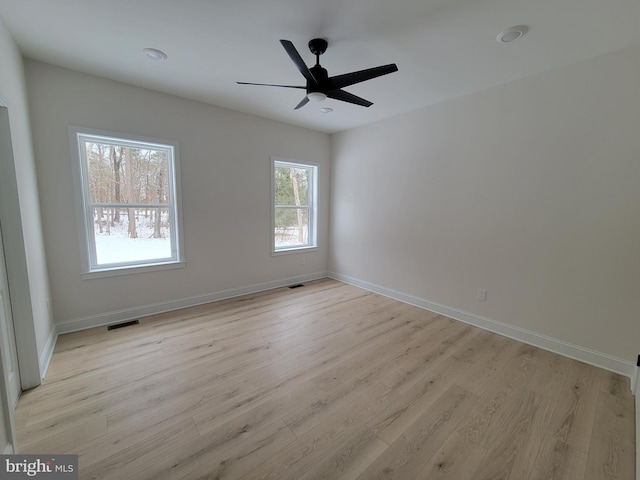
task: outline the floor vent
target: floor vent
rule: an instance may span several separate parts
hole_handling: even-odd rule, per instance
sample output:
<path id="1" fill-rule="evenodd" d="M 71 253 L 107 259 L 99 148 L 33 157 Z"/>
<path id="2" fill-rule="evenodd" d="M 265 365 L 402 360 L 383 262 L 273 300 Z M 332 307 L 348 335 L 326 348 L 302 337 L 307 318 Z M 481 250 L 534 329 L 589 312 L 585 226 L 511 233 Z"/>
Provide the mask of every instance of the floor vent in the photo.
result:
<path id="1" fill-rule="evenodd" d="M 109 331 L 112 330 L 140 324 L 138 320 L 132 320 L 134 321 L 130 321 L 117 324 L 109 325 L 108 328 Z"/>
<path id="2" fill-rule="evenodd" d="M 302 284 L 297 284 L 289 286 L 290 290 L 291 289 L 299 288 L 305 286 Z"/>

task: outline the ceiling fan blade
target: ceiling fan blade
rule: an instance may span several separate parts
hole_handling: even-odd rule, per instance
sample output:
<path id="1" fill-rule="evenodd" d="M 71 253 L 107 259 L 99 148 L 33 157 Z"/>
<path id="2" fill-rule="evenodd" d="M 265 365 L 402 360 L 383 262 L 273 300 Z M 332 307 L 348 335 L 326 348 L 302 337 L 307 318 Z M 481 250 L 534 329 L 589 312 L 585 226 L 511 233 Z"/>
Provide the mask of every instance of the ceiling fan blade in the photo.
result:
<path id="1" fill-rule="evenodd" d="M 335 90 L 327 92 L 327 97 L 347 102 L 366 107 L 373 105 L 373 103 L 367 100 L 352 94 L 343 90 L 337 89 L 339 90 Z"/>
<path id="2" fill-rule="evenodd" d="M 236 82 L 237 84 L 246 85 L 268 86 L 275 87 L 291 88 L 300 89 L 306 89 L 306 87 L 304 86 L 281 85 L 275 84 L 274 84 L 252 83 L 248 82 Z"/>
<path id="3" fill-rule="evenodd" d="M 281 39 L 280 42 L 286 51 L 289 56 L 305 79 L 313 84 L 317 84 L 317 82 L 310 70 L 306 65 L 302 58 L 291 41 Z"/>
<path id="4" fill-rule="evenodd" d="M 305 105 L 310 101 L 306 95 L 294 109 L 295 110 L 302 108 Z"/>
<path id="5" fill-rule="evenodd" d="M 388 65 L 380 66 L 341 75 L 334 76 L 329 78 L 330 90 L 336 90 L 358 83 L 362 82 L 381 76 L 398 71 L 396 64 L 390 64 Z"/>

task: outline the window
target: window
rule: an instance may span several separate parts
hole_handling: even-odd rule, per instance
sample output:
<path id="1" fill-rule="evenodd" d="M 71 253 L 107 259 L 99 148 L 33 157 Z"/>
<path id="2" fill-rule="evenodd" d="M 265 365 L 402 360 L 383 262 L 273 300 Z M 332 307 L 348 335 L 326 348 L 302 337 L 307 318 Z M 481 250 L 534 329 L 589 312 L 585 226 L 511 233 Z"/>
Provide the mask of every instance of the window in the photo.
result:
<path id="1" fill-rule="evenodd" d="M 274 253 L 317 247 L 316 234 L 317 175 L 318 166 L 276 159 L 272 159 L 272 249 Z"/>
<path id="2" fill-rule="evenodd" d="M 81 233 L 83 250 L 83 274 L 113 274 L 128 273 L 128 269 L 135 268 L 137 273 L 142 268 L 154 269 L 181 266 L 182 259 L 178 176 L 178 143 L 143 139 L 71 127 L 70 132 L 73 151 L 77 154 L 75 159 L 78 205 L 81 209 Z"/>

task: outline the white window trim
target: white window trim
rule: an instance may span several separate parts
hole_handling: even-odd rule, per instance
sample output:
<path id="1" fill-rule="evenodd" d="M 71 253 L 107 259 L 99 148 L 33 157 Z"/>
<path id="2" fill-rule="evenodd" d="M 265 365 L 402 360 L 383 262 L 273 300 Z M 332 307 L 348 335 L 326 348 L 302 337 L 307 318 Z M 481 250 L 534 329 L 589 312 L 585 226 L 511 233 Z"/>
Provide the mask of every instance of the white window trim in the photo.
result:
<path id="1" fill-rule="evenodd" d="M 83 279 L 89 279 L 140 273 L 184 267 L 185 263 L 184 257 L 180 178 L 180 159 L 178 142 L 141 136 L 73 126 L 68 126 L 75 197 L 82 271 L 81 275 Z M 89 206 L 86 182 L 88 175 L 85 157 L 80 140 L 84 137 L 100 137 L 107 141 L 114 141 L 124 146 L 130 141 L 132 146 L 148 145 L 153 148 L 171 150 L 173 162 L 168 165 L 173 181 L 169 186 L 170 194 L 173 199 L 173 205 L 171 219 L 171 228 L 175 233 L 175 242 L 172 242 L 172 258 L 168 259 L 134 262 L 104 266 L 96 265 L 95 241 L 93 231 L 93 222 L 89 223 L 88 210 Z"/>
<path id="2" fill-rule="evenodd" d="M 271 185 L 270 192 L 270 231 L 271 255 L 276 256 L 304 252 L 310 252 L 318 250 L 317 231 L 318 190 L 319 174 L 319 164 L 312 162 L 306 162 L 278 157 L 271 157 L 270 168 L 270 181 Z M 312 203 L 310 210 L 309 235 L 310 245 L 296 246 L 276 249 L 275 242 L 275 168 L 277 163 L 282 163 L 292 167 L 309 168 L 313 168 L 313 181 L 310 187 L 310 196 Z"/>

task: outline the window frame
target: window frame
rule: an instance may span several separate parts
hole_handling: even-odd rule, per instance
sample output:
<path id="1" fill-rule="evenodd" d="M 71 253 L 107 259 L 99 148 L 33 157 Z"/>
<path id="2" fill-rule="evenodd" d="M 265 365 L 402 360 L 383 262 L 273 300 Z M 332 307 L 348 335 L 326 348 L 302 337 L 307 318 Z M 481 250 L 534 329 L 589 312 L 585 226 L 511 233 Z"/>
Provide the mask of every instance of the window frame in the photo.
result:
<path id="1" fill-rule="evenodd" d="M 139 273 L 185 267 L 184 256 L 180 180 L 180 159 L 178 142 L 141 136 L 73 126 L 69 126 L 69 136 L 73 169 L 74 190 L 81 257 L 82 279 L 88 279 Z M 169 209 L 170 226 L 171 256 L 167 258 L 142 260 L 100 265 L 97 261 L 93 215 L 93 208 L 103 204 L 91 202 L 89 194 L 89 175 L 85 144 L 87 140 L 97 143 L 103 142 L 136 148 L 150 148 L 167 152 L 167 176 L 169 195 L 169 202 L 161 207 Z M 123 203 L 120 205 L 129 205 L 133 208 L 139 208 L 141 204 Z"/>
<path id="2" fill-rule="evenodd" d="M 312 162 L 306 162 L 278 157 L 271 157 L 271 169 L 270 207 L 271 213 L 270 232 L 271 256 L 284 255 L 294 253 L 314 251 L 318 249 L 317 233 L 318 189 L 319 165 Z M 275 213 L 278 206 L 275 202 L 275 169 L 279 166 L 298 168 L 311 169 L 312 177 L 308 187 L 308 199 L 310 204 L 308 206 L 308 244 L 300 245 L 281 247 L 277 248 L 275 238 Z"/>

